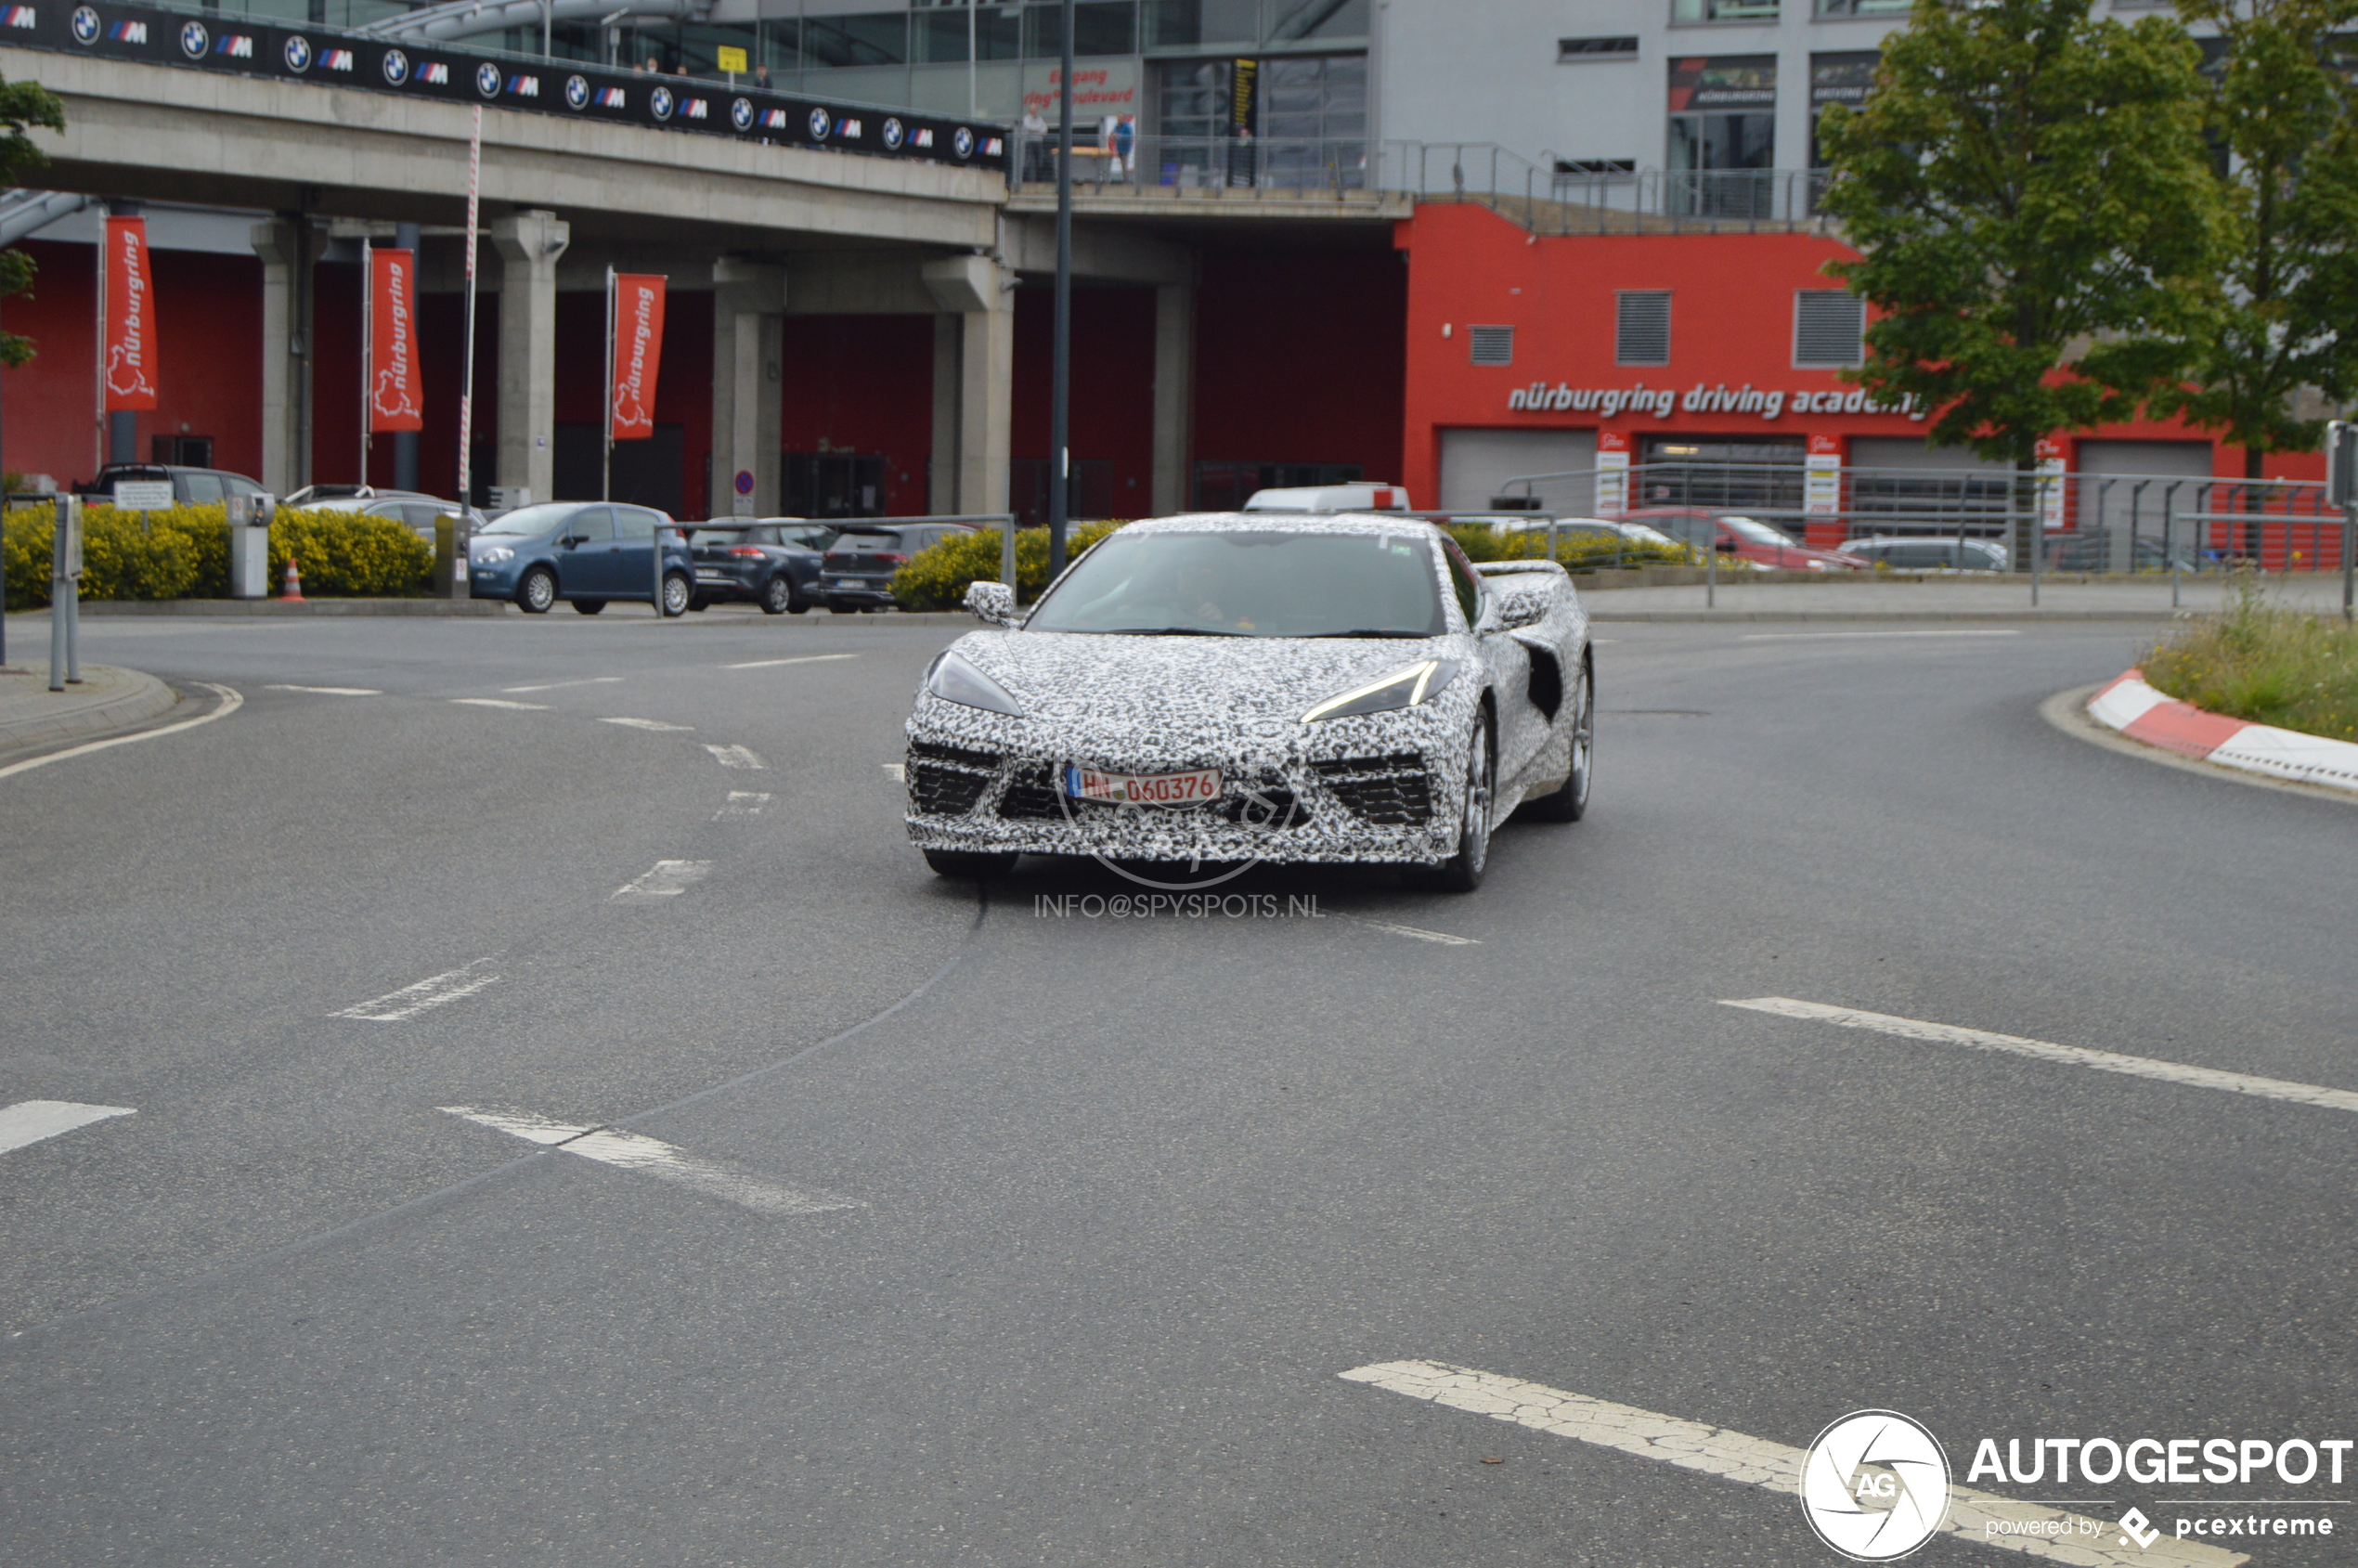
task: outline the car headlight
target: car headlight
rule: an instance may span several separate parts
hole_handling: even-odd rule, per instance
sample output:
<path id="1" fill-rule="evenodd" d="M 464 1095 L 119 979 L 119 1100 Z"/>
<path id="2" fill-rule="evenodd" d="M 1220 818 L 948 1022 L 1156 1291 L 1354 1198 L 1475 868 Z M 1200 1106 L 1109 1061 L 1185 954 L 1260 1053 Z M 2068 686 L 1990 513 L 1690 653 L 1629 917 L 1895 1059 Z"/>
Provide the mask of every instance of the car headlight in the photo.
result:
<path id="1" fill-rule="evenodd" d="M 476 558 L 478 562 L 484 564 L 499 564 L 513 559 L 515 551 L 509 547 L 492 547 L 482 551 Z"/>
<path id="2" fill-rule="evenodd" d="M 1019 718 L 1025 714 L 1017 700 L 996 682 L 955 652 L 946 652 L 936 663 L 926 679 L 925 689 L 937 697 L 961 705 Z"/>
<path id="3" fill-rule="evenodd" d="M 1458 668 L 1456 660 L 1422 660 L 1367 684 L 1342 693 L 1316 704 L 1302 715 L 1302 722 L 1402 709 L 1418 706 L 1436 697 L 1453 680 Z"/>

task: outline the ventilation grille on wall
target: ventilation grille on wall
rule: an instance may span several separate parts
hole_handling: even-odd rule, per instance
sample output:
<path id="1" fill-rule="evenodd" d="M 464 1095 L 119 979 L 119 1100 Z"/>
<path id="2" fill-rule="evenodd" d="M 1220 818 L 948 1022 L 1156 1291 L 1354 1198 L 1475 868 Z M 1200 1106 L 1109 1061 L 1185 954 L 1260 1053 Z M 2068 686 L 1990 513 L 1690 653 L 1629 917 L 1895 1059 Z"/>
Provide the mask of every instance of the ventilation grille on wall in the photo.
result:
<path id="1" fill-rule="evenodd" d="M 1863 359 L 1864 300 L 1845 291 L 1802 290 L 1795 292 L 1793 362 L 1796 368 L 1841 368 L 1858 366 Z"/>
<path id="2" fill-rule="evenodd" d="M 1508 366 L 1512 363 L 1515 329 L 1510 325 L 1469 325 L 1470 362 L 1477 366 Z"/>
<path id="3" fill-rule="evenodd" d="M 1669 364 L 1671 291 L 1622 291 L 1617 295 L 1616 330 L 1616 364 L 1624 366 L 1664 366 Z"/>
<path id="4" fill-rule="evenodd" d="M 1635 59 L 1639 54 L 1639 39 L 1634 35 L 1562 38 L 1559 40 L 1559 61 L 1563 62 L 1600 59 Z"/>

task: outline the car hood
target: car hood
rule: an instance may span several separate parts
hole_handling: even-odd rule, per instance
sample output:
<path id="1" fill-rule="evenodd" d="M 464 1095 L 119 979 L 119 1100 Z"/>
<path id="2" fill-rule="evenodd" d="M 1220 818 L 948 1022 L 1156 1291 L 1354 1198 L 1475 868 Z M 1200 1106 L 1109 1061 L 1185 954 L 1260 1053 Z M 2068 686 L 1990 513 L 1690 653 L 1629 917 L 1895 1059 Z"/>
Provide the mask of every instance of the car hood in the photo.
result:
<path id="1" fill-rule="evenodd" d="M 1456 635 L 1424 640 L 1372 640 L 1133 636 L 995 631 L 970 633 L 954 644 L 954 650 L 1006 689 L 1032 719 L 1067 722 L 1087 729 L 1205 730 L 1257 720 L 1295 720 L 1309 706 L 1424 658 L 1468 658 L 1469 640 Z"/>

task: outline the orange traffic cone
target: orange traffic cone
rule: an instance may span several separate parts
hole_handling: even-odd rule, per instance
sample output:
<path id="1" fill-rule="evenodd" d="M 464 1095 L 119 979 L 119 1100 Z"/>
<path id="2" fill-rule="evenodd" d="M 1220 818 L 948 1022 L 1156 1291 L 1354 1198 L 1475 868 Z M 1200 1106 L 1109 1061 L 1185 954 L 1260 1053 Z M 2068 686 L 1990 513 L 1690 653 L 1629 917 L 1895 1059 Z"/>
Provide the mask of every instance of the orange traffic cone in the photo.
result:
<path id="1" fill-rule="evenodd" d="M 282 591 L 282 603 L 304 603 L 301 589 L 301 580 L 296 559 L 291 556 L 284 577 Z"/>

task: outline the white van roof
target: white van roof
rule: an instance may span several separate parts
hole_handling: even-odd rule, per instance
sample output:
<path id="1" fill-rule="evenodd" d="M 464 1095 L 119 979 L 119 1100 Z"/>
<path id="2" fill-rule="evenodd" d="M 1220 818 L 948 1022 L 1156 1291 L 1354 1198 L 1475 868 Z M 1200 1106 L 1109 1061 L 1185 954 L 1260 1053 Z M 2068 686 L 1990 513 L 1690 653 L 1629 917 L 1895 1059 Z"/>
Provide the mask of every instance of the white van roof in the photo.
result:
<path id="1" fill-rule="evenodd" d="M 1376 482 L 1333 486 L 1264 489 L 1255 492 L 1241 509 L 1248 512 L 1296 512 L 1310 513 L 1413 510 L 1406 487 Z"/>

